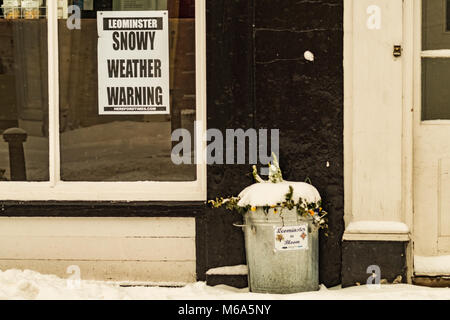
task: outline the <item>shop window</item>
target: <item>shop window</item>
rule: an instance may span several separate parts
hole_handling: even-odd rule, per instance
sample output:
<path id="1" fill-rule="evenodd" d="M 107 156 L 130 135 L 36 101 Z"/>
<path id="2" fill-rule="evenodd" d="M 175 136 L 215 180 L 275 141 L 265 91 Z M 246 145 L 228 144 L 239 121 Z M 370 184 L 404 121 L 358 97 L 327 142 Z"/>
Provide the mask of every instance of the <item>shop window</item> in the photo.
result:
<path id="1" fill-rule="evenodd" d="M 8 142 L 1 142 L 0 172 L 3 180 L 17 180 L 0 183 L 11 199 L 118 200 L 205 200 L 205 165 L 194 164 L 193 151 L 191 164 L 175 164 L 171 158 L 172 145 L 171 136 L 175 129 L 186 129 L 194 140 L 195 120 L 205 120 L 204 48 L 204 1 L 182 0 L 58 0 L 58 7 L 48 1 L 28 1 L 31 12 L 25 13 L 24 1 L 0 1 L 3 10 L 0 25 L 0 95 L 0 124 L 2 131 L 16 126 L 26 132 L 27 138 L 23 144 L 26 176 L 21 179 L 11 179 Z M 99 81 L 98 44 L 97 13 L 113 11 L 162 11 L 168 11 L 168 108 L 170 112 L 164 114 L 134 113 L 100 114 L 99 109 Z M 70 28 L 68 22 L 71 18 L 70 5 L 77 5 L 81 10 L 81 28 Z M 150 62 L 152 55 L 138 61 Z M 202 157 L 200 144 L 197 159 Z M 17 189 L 8 188 L 12 183 Z M 35 185 L 29 182 L 43 182 Z M 50 45 L 47 53 L 47 40 Z"/>

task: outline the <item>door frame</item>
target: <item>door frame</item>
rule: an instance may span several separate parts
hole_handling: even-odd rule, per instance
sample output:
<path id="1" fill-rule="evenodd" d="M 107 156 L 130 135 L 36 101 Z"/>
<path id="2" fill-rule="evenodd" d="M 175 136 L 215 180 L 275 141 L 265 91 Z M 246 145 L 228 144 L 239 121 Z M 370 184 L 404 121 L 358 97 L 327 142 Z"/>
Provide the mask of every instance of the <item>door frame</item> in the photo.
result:
<path id="1" fill-rule="evenodd" d="M 415 41 L 417 24 L 415 22 L 417 8 L 421 5 L 421 0 L 403 0 L 403 30 L 404 34 L 403 41 L 403 62 L 404 66 L 403 71 L 403 140 L 402 144 L 403 154 L 403 197 L 402 201 L 404 210 L 403 214 L 404 222 L 409 226 L 411 240 L 407 250 L 408 281 L 414 276 L 414 243 L 415 239 L 414 220 L 414 123 L 414 111 L 416 106 L 415 93 L 414 89 L 417 82 L 416 75 L 417 70 L 414 68 L 416 47 L 418 43 Z"/>
<path id="2" fill-rule="evenodd" d="M 398 124 L 402 128 L 401 147 L 401 221 L 409 227 L 411 240 L 407 249 L 407 273 L 409 283 L 413 275 L 414 214 L 413 181 L 413 147 L 414 109 L 415 102 L 414 97 L 414 87 L 416 83 L 414 65 L 415 40 L 414 35 L 416 26 L 414 24 L 415 13 L 414 8 L 421 4 L 421 0 L 397 0 L 403 2 L 403 17 L 402 21 L 403 27 L 402 60 L 403 70 L 401 79 L 403 92 L 401 119 Z M 346 228 L 352 220 L 357 219 L 358 212 L 353 212 L 352 201 L 353 194 L 352 189 L 355 178 L 353 172 L 353 124 L 359 120 L 354 118 L 353 95 L 353 76 L 357 69 L 354 65 L 353 45 L 353 35 L 356 27 L 354 23 L 354 4 L 356 0 L 344 0 L 344 121 L 344 218 Z M 400 236 L 395 241 L 402 241 Z M 378 240 L 383 240 L 382 234 Z"/>
<path id="3" fill-rule="evenodd" d="M 402 77 L 403 87 L 402 124 L 398 124 L 402 126 L 402 220 L 410 229 L 412 235 L 413 233 L 413 135 L 414 88 L 415 82 L 414 77 L 416 70 L 414 70 L 414 7 L 422 0 L 398 0 L 403 2 L 403 26 L 404 32 L 402 48 L 403 73 Z M 344 165 L 345 213 L 345 225 L 347 226 L 353 217 L 352 208 L 352 135 L 353 123 L 359 120 L 353 117 L 353 51 L 353 2 L 358 0 L 344 0 L 344 104 L 344 156 L 345 160 Z"/>

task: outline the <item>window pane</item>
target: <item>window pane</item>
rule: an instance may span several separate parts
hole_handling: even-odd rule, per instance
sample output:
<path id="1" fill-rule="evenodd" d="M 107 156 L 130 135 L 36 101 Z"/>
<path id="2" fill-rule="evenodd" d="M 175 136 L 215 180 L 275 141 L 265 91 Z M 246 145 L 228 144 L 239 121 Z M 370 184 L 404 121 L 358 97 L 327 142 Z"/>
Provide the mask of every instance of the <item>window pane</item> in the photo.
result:
<path id="1" fill-rule="evenodd" d="M 450 119 L 450 89 L 448 85 L 450 82 L 450 59 L 440 58 L 424 58 L 422 61 L 422 119 L 427 120 Z"/>
<path id="2" fill-rule="evenodd" d="M 39 1 L 31 2 L 29 7 L 20 8 L 19 1 L 0 1 L 2 7 L 0 21 L 0 126 L 3 136 L 0 140 L 0 180 L 33 181 L 45 181 L 49 179 L 48 109 L 47 38 L 47 28 L 45 16 L 45 2 L 39 3 Z"/>
<path id="3" fill-rule="evenodd" d="M 450 49 L 450 0 L 423 0 L 422 9 L 422 50 Z"/>
<path id="4" fill-rule="evenodd" d="M 89 8 L 84 0 L 82 11 L 81 29 L 69 29 L 66 24 L 66 19 L 59 19 L 60 85 L 60 115 L 61 179 L 67 181 L 192 181 L 196 179 L 196 166 L 192 164 L 175 165 L 171 159 L 172 142 L 171 135 L 173 130 L 183 128 L 193 132 L 196 105 L 195 88 L 195 17 L 193 0 L 100 0 L 96 0 Z M 96 11 L 111 11 L 114 7 L 116 11 L 169 10 L 169 34 L 170 114 L 122 114 L 104 115 L 99 113 L 97 45 L 98 40 Z M 144 60 L 152 59 L 152 52 L 145 53 Z M 134 74 L 129 77 L 146 77 Z"/>
<path id="5" fill-rule="evenodd" d="M 445 17 L 446 23 L 445 21 L 446 26 L 446 30 L 447 32 L 450 31 L 450 0 L 445 0 L 446 2 L 445 4 L 446 8 L 445 13 Z"/>

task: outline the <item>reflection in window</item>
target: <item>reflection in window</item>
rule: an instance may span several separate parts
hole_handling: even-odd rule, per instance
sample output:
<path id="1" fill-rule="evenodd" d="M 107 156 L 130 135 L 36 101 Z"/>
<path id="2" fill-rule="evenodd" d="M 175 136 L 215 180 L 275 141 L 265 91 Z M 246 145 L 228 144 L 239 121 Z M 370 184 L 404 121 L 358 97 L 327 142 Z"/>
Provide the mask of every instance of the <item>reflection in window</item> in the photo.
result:
<path id="1" fill-rule="evenodd" d="M 448 84 L 450 81 L 450 58 L 422 58 L 422 120 L 433 120 L 450 119 L 450 91 Z M 450 49 L 450 1 L 422 0 L 422 50 L 433 50 Z"/>
<path id="2" fill-rule="evenodd" d="M 127 10 L 131 11 L 136 10 L 167 10 L 167 0 L 113 0 L 113 10 L 118 11 L 123 10 Z"/>
<path id="3" fill-rule="evenodd" d="M 60 116 L 61 179 L 67 181 L 192 181 L 196 179 L 196 168 L 195 164 L 175 165 L 171 160 L 171 151 L 172 147 L 171 134 L 173 130 L 180 128 L 188 129 L 192 134 L 196 115 L 195 38 L 195 4 L 193 0 L 96 0 L 93 5 L 93 10 L 83 7 L 82 14 L 81 30 L 69 30 L 64 19 L 59 19 Z M 96 12 L 114 10 L 126 10 L 169 10 L 170 92 L 170 105 L 171 113 L 167 115 L 98 115 L 97 26 Z"/>
<path id="4" fill-rule="evenodd" d="M 445 10 L 446 18 L 446 31 L 450 31 L 450 0 L 446 0 L 446 12 Z"/>
<path id="5" fill-rule="evenodd" d="M 450 90 L 448 86 L 450 82 L 450 59 L 446 58 L 426 58 L 422 60 L 422 120 L 429 120 L 450 119 Z"/>
<path id="6" fill-rule="evenodd" d="M 20 8 L 20 1 L 1 1 L 2 13 L 0 20 L 0 131 L 5 135 L 5 130 L 17 127 L 21 129 L 7 131 L 13 134 L 20 132 L 26 133 L 26 140 L 23 144 L 23 153 L 17 146 L 10 149 L 4 138 L 0 136 L 0 180 L 44 181 L 49 179 L 48 107 L 47 64 L 47 27 L 45 17 L 45 11 L 39 11 L 39 6 Z M 24 159 L 25 168 L 21 165 Z"/>
<path id="7" fill-rule="evenodd" d="M 449 0 L 422 0 L 422 50 L 450 49 L 450 32 L 446 32 L 450 29 L 450 9 Z"/>

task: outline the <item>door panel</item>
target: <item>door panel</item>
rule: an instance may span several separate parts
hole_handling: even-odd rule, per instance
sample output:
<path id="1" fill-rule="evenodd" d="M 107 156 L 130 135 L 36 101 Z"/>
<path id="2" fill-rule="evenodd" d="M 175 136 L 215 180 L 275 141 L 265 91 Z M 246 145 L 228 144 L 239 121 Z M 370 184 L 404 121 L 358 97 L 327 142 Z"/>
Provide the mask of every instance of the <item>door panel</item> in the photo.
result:
<path id="1" fill-rule="evenodd" d="M 439 237 L 450 237 L 450 181 L 450 157 L 445 159 L 441 159 L 439 167 L 439 197 Z"/>
<path id="2" fill-rule="evenodd" d="M 435 255 L 439 252 L 450 253 L 450 247 L 443 245 L 449 241 L 441 238 L 450 237 L 450 133 L 450 124 L 444 122 L 440 124 L 424 122 L 420 121 L 420 115 L 418 110 L 416 117 L 414 132 L 414 212 L 415 255 Z"/>

